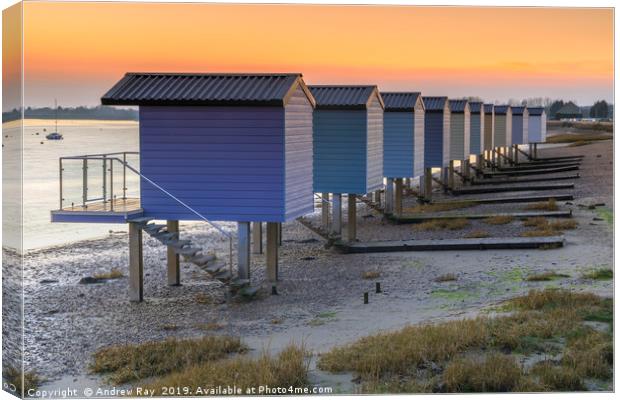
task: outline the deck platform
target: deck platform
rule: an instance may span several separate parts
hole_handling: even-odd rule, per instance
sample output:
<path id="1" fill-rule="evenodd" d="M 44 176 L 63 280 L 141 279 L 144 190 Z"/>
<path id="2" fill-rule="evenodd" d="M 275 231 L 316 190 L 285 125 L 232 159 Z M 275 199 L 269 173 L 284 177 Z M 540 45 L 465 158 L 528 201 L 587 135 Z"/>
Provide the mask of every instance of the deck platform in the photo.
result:
<path id="1" fill-rule="evenodd" d="M 484 219 L 492 217 L 503 216 L 510 217 L 521 220 L 524 219 L 537 217 L 552 218 L 568 218 L 572 217 L 572 211 L 553 211 L 539 212 L 535 211 L 531 212 L 499 213 L 462 214 L 456 215 L 442 215 L 438 216 L 428 215 L 403 215 L 399 216 L 393 215 L 386 215 L 387 219 L 397 224 L 411 224 L 422 223 L 431 220 L 471 219 Z"/>
<path id="2" fill-rule="evenodd" d="M 51 211 L 51 218 L 52 222 L 83 223 L 125 223 L 129 220 L 141 217 L 143 212 L 139 198 L 127 198 L 125 199 L 115 199 L 112 201 L 99 201 L 65 207 L 61 209 Z"/>
<path id="3" fill-rule="evenodd" d="M 558 201 L 567 201 L 574 200 L 574 196 L 571 194 L 558 194 L 556 195 L 543 195 L 521 196 L 502 197 L 484 198 L 472 198 L 474 199 L 467 198 L 460 200 L 436 201 L 432 202 L 435 203 L 446 204 L 467 202 L 483 204 L 504 203 L 512 203 L 535 202 L 543 202 L 551 200 L 549 199 L 554 199 Z"/>
<path id="4" fill-rule="evenodd" d="M 491 193 L 509 192 L 528 191 L 541 191 L 552 190 L 573 189 L 575 185 L 571 183 L 569 184 L 552 184 L 544 185 L 516 186 L 518 185 L 509 186 L 467 187 L 451 190 L 451 194 L 456 195 L 482 194 Z"/>
<path id="5" fill-rule="evenodd" d="M 471 185 L 479 186 L 488 185 L 515 184 L 523 183 L 544 182 L 548 181 L 571 180 L 580 178 L 580 174 L 573 174 L 575 175 L 557 176 L 546 177 L 516 178 L 512 178 L 508 177 L 503 179 L 501 178 L 475 179 L 471 181 Z"/>

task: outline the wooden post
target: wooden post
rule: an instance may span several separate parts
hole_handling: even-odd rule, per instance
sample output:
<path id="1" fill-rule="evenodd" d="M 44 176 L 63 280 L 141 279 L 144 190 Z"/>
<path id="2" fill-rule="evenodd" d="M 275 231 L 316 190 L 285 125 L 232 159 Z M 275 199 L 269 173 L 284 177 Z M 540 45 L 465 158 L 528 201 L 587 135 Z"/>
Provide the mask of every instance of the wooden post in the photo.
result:
<path id="1" fill-rule="evenodd" d="M 321 205 L 322 221 L 322 226 L 325 231 L 327 231 L 329 227 L 329 193 L 322 193 L 321 197 L 322 197 Z"/>
<path id="2" fill-rule="evenodd" d="M 454 160 L 452 160 L 449 162 L 448 173 L 448 187 L 449 189 L 453 189 L 455 188 L 454 173 Z"/>
<path id="3" fill-rule="evenodd" d="M 332 199 L 332 229 L 331 233 L 336 236 L 340 236 L 342 231 L 342 206 L 341 202 L 342 198 L 342 195 L 338 193 L 334 193 Z"/>
<path id="4" fill-rule="evenodd" d="M 519 146 L 520 145 L 516 144 L 514 146 L 513 144 L 514 150 L 514 158 L 513 160 L 517 166 L 519 162 Z"/>
<path id="5" fill-rule="evenodd" d="M 484 167 L 484 153 L 482 154 L 477 155 L 476 160 L 476 165 L 479 171 L 481 171 Z"/>
<path id="6" fill-rule="evenodd" d="M 237 235 L 238 246 L 237 250 L 238 266 L 238 278 L 243 279 L 250 279 L 250 222 L 238 222 Z"/>
<path id="7" fill-rule="evenodd" d="M 278 223 L 278 246 L 282 246 L 282 223 Z"/>
<path id="8" fill-rule="evenodd" d="M 531 161 L 533 158 L 533 145 L 534 144 L 530 143 L 528 145 L 528 157 Z"/>
<path id="9" fill-rule="evenodd" d="M 275 283 L 278 279 L 278 223 L 270 222 L 266 222 L 266 255 L 267 277 L 273 286 Z"/>
<path id="10" fill-rule="evenodd" d="M 131 301 L 138 302 L 143 301 L 144 284 L 143 277 L 143 259 L 142 236 L 142 230 L 137 223 L 130 222 L 129 225 L 129 296 Z"/>
<path id="11" fill-rule="evenodd" d="M 403 192 L 403 179 L 398 177 L 395 181 L 394 196 L 394 212 L 397 216 L 402 214 Z"/>
<path id="12" fill-rule="evenodd" d="M 428 167 L 426 167 L 424 172 L 423 179 L 423 185 L 420 186 L 423 187 L 423 191 L 424 199 L 428 202 L 432 201 L 432 168 Z"/>
<path id="13" fill-rule="evenodd" d="M 167 246 L 167 275 L 168 285 L 173 286 L 180 286 L 180 258 L 179 254 L 175 252 L 175 249 L 171 246 Z M 167 220 L 167 231 L 171 233 L 179 233 L 179 221 L 175 220 Z"/>
<path id="14" fill-rule="evenodd" d="M 412 182 L 411 178 L 405 178 L 404 182 L 403 184 L 404 188 L 411 189 L 412 187 Z"/>
<path id="15" fill-rule="evenodd" d="M 470 176 L 470 163 L 469 159 L 465 159 L 462 163 L 461 166 L 462 166 L 461 170 L 463 177 L 463 182 L 465 183 L 469 180 Z"/>
<path id="16" fill-rule="evenodd" d="M 356 241 L 356 194 L 348 194 L 348 208 L 347 231 L 347 238 L 350 243 Z"/>
<path id="17" fill-rule="evenodd" d="M 385 203 L 384 212 L 387 214 L 391 214 L 393 213 L 394 205 L 394 179 L 390 178 L 386 178 L 385 197 Z"/>
<path id="18" fill-rule="evenodd" d="M 534 145 L 534 159 L 538 159 L 537 146 L 538 143 L 535 142 Z"/>
<path id="19" fill-rule="evenodd" d="M 251 234 L 252 238 L 252 254 L 263 254 L 262 237 L 262 222 L 252 222 L 252 229 Z"/>
<path id="20" fill-rule="evenodd" d="M 381 190 L 376 190 L 374 193 L 374 199 L 373 199 L 375 203 L 379 206 L 381 205 Z"/>

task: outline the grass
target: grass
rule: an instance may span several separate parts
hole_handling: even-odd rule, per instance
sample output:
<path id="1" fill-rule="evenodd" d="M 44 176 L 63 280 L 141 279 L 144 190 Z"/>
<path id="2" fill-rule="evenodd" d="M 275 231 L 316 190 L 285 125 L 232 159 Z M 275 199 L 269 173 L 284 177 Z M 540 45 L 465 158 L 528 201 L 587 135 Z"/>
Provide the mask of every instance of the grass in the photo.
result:
<path id="1" fill-rule="evenodd" d="M 467 238 L 486 238 L 491 236 L 487 231 L 481 230 L 474 230 L 472 231 L 467 233 L 464 237 Z"/>
<path id="2" fill-rule="evenodd" d="M 534 227 L 535 229 L 523 232 L 520 236 L 527 237 L 554 236 L 561 234 L 563 230 L 575 229 L 579 224 L 575 221 L 570 219 L 550 222 L 550 221 L 543 217 L 533 217 L 527 219 L 523 222 L 523 226 L 528 227 Z"/>
<path id="3" fill-rule="evenodd" d="M 549 223 L 549 227 L 554 230 L 570 230 L 575 229 L 578 225 L 577 221 L 569 219 L 565 220 L 561 220 L 555 221 Z"/>
<path id="4" fill-rule="evenodd" d="M 601 218 L 607 222 L 608 224 L 613 226 L 613 211 L 610 209 L 606 207 L 597 207 L 595 211 L 600 219 Z"/>
<path id="5" fill-rule="evenodd" d="M 220 360 L 201 363 L 187 367 L 151 381 L 142 387 L 148 390 L 153 390 L 155 396 L 161 396 L 166 388 L 187 388 L 192 391 L 201 388 L 207 390 L 222 387 L 226 388 L 233 384 L 242 390 L 243 395 L 250 394 L 247 389 L 256 388 L 260 386 L 275 388 L 304 388 L 307 384 L 308 364 L 305 358 L 306 353 L 302 347 L 290 345 L 275 357 L 271 356 L 265 351 L 257 359 L 246 357 L 236 357 L 232 359 Z M 206 395 L 211 393 L 194 393 L 194 395 Z"/>
<path id="6" fill-rule="evenodd" d="M 452 273 L 449 273 L 441 275 L 434 279 L 436 283 L 437 282 L 441 282 L 456 281 L 457 279 L 456 275 Z"/>
<path id="7" fill-rule="evenodd" d="M 584 279 L 599 280 L 609 280 L 613 279 L 613 272 L 611 269 L 607 268 L 595 268 L 583 273 L 581 277 Z"/>
<path id="8" fill-rule="evenodd" d="M 599 133 L 585 133 L 581 134 L 562 134 L 550 136 L 546 137 L 546 143 L 565 143 L 588 142 L 602 140 L 606 140 L 613 139 L 613 136 Z"/>
<path id="9" fill-rule="evenodd" d="M 531 204 L 527 206 L 526 207 L 527 210 L 531 210 L 552 211 L 557 211 L 559 208 L 557 204 L 557 202 L 554 198 L 550 198 L 548 201 L 544 202 L 538 202 Z"/>
<path id="10" fill-rule="evenodd" d="M 380 277 L 380 275 L 381 275 L 379 271 L 366 271 L 362 273 L 362 278 L 365 279 L 374 279 Z"/>
<path id="11" fill-rule="evenodd" d="M 545 237 L 556 236 L 562 233 L 552 229 L 536 229 L 534 230 L 529 230 L 521 233 L 522 238 L 523 237 Z"/>
<path id="12" fill-rule="evenodd" d="M 612 349 L 612 334 L 593 329 L 586 321 L 596 319 L 612 323 L 613 307 L 612 299 L 605 299 L 592 294 L 549 289 L 533 291 L 505 302 L 505 309 L 511 312 L 493 317 L 481 317 L 405 327 L 397 332 L 386 332 L 366 337 L 345 346 L 337 347 L 322 355 L 318 362 L 318 368 L 335 373 L 348 371 L 358 374 L 361 379 L 363 391 L 368 393 L 385 392 L 396 393 L 433 392 L 558 391 L 585 388 L 585 380 L 598 379 L 611 382 L 613 354 Z M 534 354 L 547 359 L 555 358 L 557 362 L 539 362 L 529 366 L 523 361 Z"/>
<path id="13" fill-rule="evenodd" d="M 124 275 L 120 269 L 116 268 L 112 268 L 109 272 L 96 274 L 95 273 L 94 278 L 102 280 L 107 280 L 118 279 L 124 277 Z"/>
<path id="14" fill-rule="evenodd" d="M 417 205 L 413 207 L 405 208 L 404 212 L 408 214 L 421 214 L 439 212 L 448 211 L 472 207 L 476 205 L 476 202 L 466 201 L 449 201 L 451 202 L 446 202 L 425 204 Z"/>
<path id="15" fill-rule="evenodd" d="M 36 390 L 42 382 L 42 380 L 35 371 L 25 371 L 22 378 L 22 373 L 21 369 L 11 366 L 5 366 L 2 371 L 3 382 L 5 385 L 3 390 L 8 391 L 9 387 L 8 384 L 11 384 L 15 386 L 15 392 L 9 391 L 19 397 L 27 397 L 28 391 L 29 389 Z"/>
<path id="16" fill-rule="evenodd" d="M 569 147 L 578 147 L 588 145 L 594 143 L 591 141 L 583 140 L 579 140 L 570 144 Z"/>
<path id="17" fill-rule="evenodd" d="M 203 331 L 211 332 L 212 331 L 220 330 L 224 328 L 224 325 L 216 322 L 209 322 L 207 323 L 195 324 L 194 327 Z"/>
<path id="18" fill-rule="evenodd" d="M 308 325 L 313 326 L 320 326 L 335 318 L 337 314 L 335 311 L 328 311 L 317 314 L 315 318 L 311 319 L 308 323 Z"/>
<path id="19" fill-rule="evenodd" d="M 513 216 L 503 215 L 499 215 L 490 217 L 484 219 L 483 222 L 490 225 L 504 225 L 509 223 L 513 221 L 514 217 Z"/>
<path id="20" fill-rule="evenodd" d="M 548 226 L 548 221 L 546 218 L 542 217 L 530 217 L 523 221 L 523 226 L 530 227 L 535 227 L 539 228 Z"/>
<path id="21" fill-rule="evenodd" d="M 92 373 L 108 374 L 108 381 L 113 384 L 122 384 L 150 377 L 162 376 L 193 365 L 224 358 L 233 353 L 240 353 L 246 351 L 246 348 L 239 339 L 227 336 L 208 336 L 203 338 L 178 340 L 173 339 L 157 342 L 151 342 L 135 345 L 122 345 L 109 347 L 101 349 L 93 355 L 93 360 L 89 367 Z"/>
<path id="22" fill-rule="evenodd" d="M 535 274 L 529 275 L 524 278 L 525 281 L 535 282 L 540 281 L 550 281 L 563 278 L 567 278 L 571 276 L 570 275 L 559 273 L 552 271 L 548 271 L 550 272 L 546 272 Z"/>
<path id="23" fill-rule="evenodd" d="M 470 225 L 468 219 L 459 218 L 457 219 L 435 219 L 423 222 L 415 225 L 415 229 L 420 230 L 428 231 L 441 230 L 461 230 Z"/>

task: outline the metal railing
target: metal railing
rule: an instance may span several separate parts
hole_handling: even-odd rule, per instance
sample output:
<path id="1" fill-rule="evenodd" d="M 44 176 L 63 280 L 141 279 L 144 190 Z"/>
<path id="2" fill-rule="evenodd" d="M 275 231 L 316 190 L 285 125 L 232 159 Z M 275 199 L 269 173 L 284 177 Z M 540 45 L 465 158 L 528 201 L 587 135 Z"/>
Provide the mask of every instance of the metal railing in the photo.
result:
<path id="1" fill-rule="evenodd" d="M 140 154 L 137 152 L 115 152 L 117 153 L 93 154 L 77 156 L 68 156 L 59 158 L 60 180 L 60 209 L 63 210 L 63 204 L 65 200 L 63 190 L 63 174 L 66 164 L 70 160 L 81 160 L 82 164 L 82 207 L 87 210 L 89 203 L 97 201 L 102 201 L 104 205 L 109 202 L 111 212 L 114 211 L 114 203 L 117 197 L 114 191 L 114 162 L 119 163 L 122 167 L 122 195 L 121 199 L 126 200 L 128 191 L 127 182 L 127 170 L 132 172 L 176 202 L 207 223 L 223 235 L 229 239 L 229 261 L 231 276 L 232 272 L 233 235 L 223 229 L 215 223 L 209 220 L 202 214 L 186 203 L 152 180 L 144 175 L 137 169 L 131 166 L 127 160 L 128 156 L 135 156 Z M 101 162 L 102 166 L 102 170 L 101 180 L 102 184 L 100 197 L 89 197 L 89 192 L 88 188 L 89 182 L 89 161 Z"/>

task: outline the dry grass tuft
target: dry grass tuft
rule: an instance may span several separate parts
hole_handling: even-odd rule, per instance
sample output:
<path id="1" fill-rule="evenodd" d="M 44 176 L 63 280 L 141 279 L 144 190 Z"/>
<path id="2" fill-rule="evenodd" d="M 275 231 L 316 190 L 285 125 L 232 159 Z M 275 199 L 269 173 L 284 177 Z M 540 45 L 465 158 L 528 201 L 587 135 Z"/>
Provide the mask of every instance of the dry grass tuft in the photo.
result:
<path id="1" fill-rule="evenodd" d="M 102 280 L 107 280 L 118 279 L 124 277 L 124 275 L 120 269 L 116 268 L 113 268 L 107 273 L 94 274 L 94 278 Z"/>
<path id="2" fill-rule="evenodd" d="M 481 230 L 475 230 L 468 233 L 463 237 L 468 238 L 486 238 L 491 236 L 487 231 Z"/>
<path id="3" fill-rule="evenodd" d="M 569 220 L 571 219 L 567 220 L 555 221 L 549 223 L 550 228 L 556 230 L 570 230 L 575 229 L 578 225 L 578 223 L 574 220 Z"/>
<path id="4" fill-rule="evenodd" d="M 609 322 L 611 328 L 614 300 L 601 298 L 593 294 L 547 289 L 528 293 L 506 302 L 506 308 L 512 313 L 492 318 L 481 317 L 426 325 L 410 326 L 399 331 L 368 336 L 346 346 L 337 347 L 322 355 L 317 364 L 319 368 L 333 372 L 352 371 L 360 376 L 363 392 L 409 393 L 414 392 L 473 392 L 574 390 L 582 387 L 585 379 L 611 380 L 613 362 L 612 335 L 595 330 L 583 322 L 592 320 Z M 518 357 L 535 352 L 550 357 L 560 355 L 560 360 L 553 363 L 537 363 L 532 369 L 521 364 Z"/>
<path id="5" fill-rule="evenodd" d="M 240 339 L 226 336 L 209 336 L 196 339 L 185 339 L 181 340 L 173 339 L 157 342 L 151 342 L 135 345 L 122 345 L 109 347 L 101 349 L 93 355 L 93 361 L 89 367 L 90 371 L 96 373 L 110 374 L 109 381 L 114 384 L 121 384 L 150 377 L 161 376 L 193 365 L 227 357 L 230 353 L 244 352 L 247 348 L 241 343 Z"/>
<path id="6" fill-rule="evenodd" d="M 470 225 L 468 219 L 459 218 L 457 219 L 435 219 L 423 222 L 414 226 L 417 230 L 431 231 L 436 230 L 460 230 Z"/>
<path id="7" fill-rule="evenodd" d="M 448 211 L 472 207 L 476 205 L 476 202 L 466 201 L 451 201 L 447 202 L 424 204 L 418 205 L 404 209 L 404 212 L 408 214 L 420 214 L 438 212 Z"/>
<path id="8" fill-rule="evenodd" d="M 548 226 L 549 224 L 547 219 L 543 217 L 530 217 L 523 221 L 523 226 L 530 227 L 544 228 Z"/>
<path id="9" fill-rule="evenodd" d="M 448 273 L 443 275 L 442 275 L 434 279 L 435 282 L 441 282 L 456 281 L 457 279 L 456 275 L 452 273 Z"/>
<path id="10" fill-rule="evenodd" d="M 545 237 L 556 236 L 562 233 L 552 229 L 537 229 L 535 230 L 531 230 L 520 233 L 522 237 Z"/>
<path id="11" fill-rule="evenodd" d="M 224 325 L 216 322 L 207 322 L 209 323 L 195 324 L 194 327 L 196 328 L 205 331 L 209 332 L 212 331 L 220 330 L 224 328 Z"/>
<path id="12" fill-rule="evenodd" d="M 374 271 L 374 270 L 372 271 L 366 271 L 362 273 L 362 278 L 365 279 L 375 279 L 379 277 L 380 277 L 381 273 L 378 271 Z"/>
<path id="13" fill-rule="evenodd" d="M 21 397 L 29 397 L 28 392 L 30 389 L 35 390 L 39 387 L 43 380 L 34 371 L 24 371 L 22 381 L 22 373 L 21 369 L 11 366 L 5 366 L 2 370 L 3 383 L 6 385 L 11 384 L 15 386 L 15 392 L 9 392 L 16 396 Z M 7 386 L 4 387 L 5 391 L 7 391 Z M 23 387 L 21 386 L 23 381 Z"/>
<path id="14" fill-rule="evenodd" d="M 527 237 L 538 236 L 552 236 L 563 233 L 562 230 L 566 230 L 575 229 L 579 224 L 573 220 L 564 220 L 551 222 L 545 218 L 540 217 L 527 218 L 523 223 L 523 226 L 530 227 L 534 227 L 537 229 L 530 231 L 526 231 L 521 235 Z"/>
<path id="15" fill-rule="evenodd" d="M 557 202 L 554 198 L 550 198 L 547 202 L 539 202 L 531 204 L 527 206 L 526 207 L 527 210 L 532 210 L 553 211 L 557 211 L 559 208 L 557 204 Z"/>
<path id="16" fill-rule="evenodd" d="M 613 139 L 613 136 L 611 135 L 596 133 L 582 134 L 562 134 L 550 136 L 546 138 L 546 143 L 572 143 L 588 141 L 606 140 Z"/>
<path id="17" fill-rule="evenodd" d="M 154 390 L 157 397 L 162 395 L 162 388 L 178 387 L 182 388 L 186 387 L 192 390 L 199 388 L 205 388 L 205 383 L 208 383 L 208 388 L 227 387 L 233 384 L 245 393 L 248 388 L 263 386 L 274 388 L 289 387 L 302 388 L 307 385 L 308 364 L 305 358 L 305 352 L 303 348 L 292 345 L 283 350 L 277 357 L 272 357 L 265 352 L 256 359 L 245 357 L 236 357 L 232 359 L 209 361 L 193 365 L 150 382 L 144 388 Z"/>
<path id="18" fill-rule="evenodd" d="M 528 281 L 550 281 L 561 278 L 567 278 L 571 276 L 569 275 L 560 273 L 552 272 L 544 272 L 537 274 L 529 275 L 523 280 Z"/>
<path id="19" fill-rule="evenodd" d="M 569 145 L 569 147 L 578 147 L 588 145 L 594 143 L 591 141 L 581 140 L 577 140 L 579 141 L 574 142 Z"/>
<path id="20" fill-rule="evenodd" d="M 513 216 L 505 215 L 496 215 L 498 216 L 494 216 L 486 218 L 483 222 L 487 224 L 494 225 L 502 225 L 507 224 L 513 221 L 514 217 Z"/>

